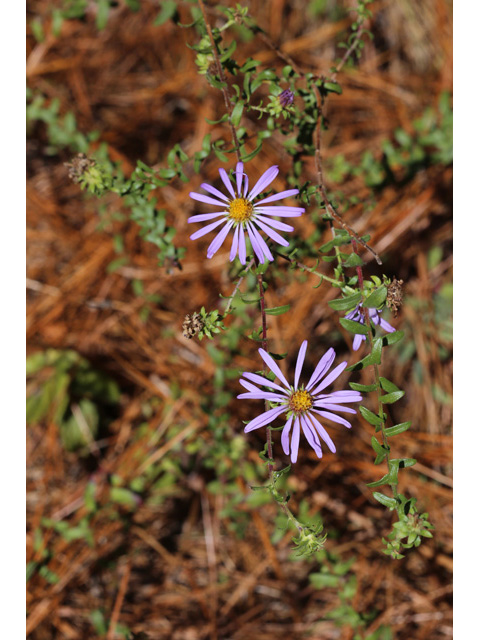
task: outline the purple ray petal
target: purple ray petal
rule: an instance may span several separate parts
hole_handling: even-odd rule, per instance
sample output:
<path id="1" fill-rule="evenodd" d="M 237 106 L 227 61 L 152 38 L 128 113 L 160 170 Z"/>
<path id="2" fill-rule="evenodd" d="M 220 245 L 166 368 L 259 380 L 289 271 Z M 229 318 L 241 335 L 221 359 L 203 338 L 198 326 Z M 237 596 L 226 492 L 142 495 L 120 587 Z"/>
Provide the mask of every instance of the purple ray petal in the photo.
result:
<path id="1" fill-rule="evenodd" d="M 289 441 L 289 434 L 293 419 L 292 415 L 287 421 L 282 431 L 281 440 L 282 447 L 285 454 L 289 455 L 290 450 Z"/>
<path id="2" fill-rule="evenodd" d="M 222 245 L 227 235 L 234 223 L 233 221 L 229 221 L 224 227 L 217 235 L 212 242 L 208 248 L 207 253 L 207 258 L 211 259 Z"/>
<path id="3" fill-rule="evenodd" d="M 265 363 L 282 383 L 286 386 L 287 390 L 290 390 L 290 386 L 287 380 L 277 364 L 273 358 L 262 348 L 260 348 L 259 353 L 261 357 Z"/>
<path id="4" fill-rule="evenodd" d="M 324 400 L 331 403 L 342 402 L 340 403 L 349 402 L 358 402 L 362 400 L 362 396 L 360 392 L 351 390 L 343 390 L 341 391 L 335 391 L 331 393 L 327 394 L 321 394 L 316 396 L 315 400 Z"/>
<path id="5" fill-rule="evenodd" d="M 202 188 L 206 191 L 222 200 L 223 200 L 228 203 L 230 201 L 229 198 L 219 191 L 219 190 L 212 186 L 206 183 L 203 183 L 199 186 Z"/>
<path id="6" fill-rule="evenodd" d="M 277 394 L 269 393 L 265 391 L 261 391 L 256 393 L 252 392 L 243 393 L 237 396 L 238 399 L 262 399 L 267 400 L 273 402 L 281 402 L 286 403 L 287 401 L 285 398 Z"/>
<path id="7" fill-rule="evenodd" d="M 292 189 L 290 190 L 282 191 L 282 192 L 272 195 L 264 199 L 257 202 L 256 205 L 262 205 L 265 203 L 267 203 L 279 200 L 288 197 L 295 195 L 299 193 L 299 189 Z"/>
<path id="8" fill-rule="evenodd" d="M 195 240 L 202 236 L 207 234 L 224 222 L 225 226 L 229 223 L 226 223 L 224 218 L 221 218 L 221 219 L 209 225 L 198 230 L 190 236 L 190 240 Z"/>
<path id="9" fill-rule="evenodd" d="M 301 214 L 305 212 L 304 208 L 289 206 L 280 206 L 276 205 L 272 206 L 267 206 L 259 205 L 255 204 L 255 209 L 259 211 L 260 213 L 276 215 L 280 215 L 279 211 L 280 212 L 289 214 L 294 213 L 299 213 Z"/>
<path id="10" fill-rule="evenodd" d="M 261 390 L 253 384 L 242 378 L 240 378 L 239 381 L 242 386 L 248 390 L 252 392 L 260 392 Z"/>
<path id="11" fill-rule="evenodd" d="M 218 211 L 220 212 L 201 214 L 192 216 L 188 218 L 187 222 L 189 223 L 196 222 L 200 222 L 217 218 L 221 216 L 225 216 L 225 212 L 221 211 Z"/>
<path id="12" fill-rule="evenodd" d="M 246 265 L 246 247 L 244 230 L 242 225 L 239 225 L 239 258 L 242 265 Z"/>
<path id="13" fill-rule="evenodd" d="M 295 418 L 293 429 L 291 444 L 291 462 L 296 463 L 298 457 L 298 453 L 300 434 L 300 428 L 299 419 Z"/>
<path id="14" fill-rule="evenodd" d="M 248 197 L 250 201 L 252 200 L 262 191 L 275 179 L 279 172 L 278 166 L 272 166 L 266 171 L 262 175 L 259 179 L 256 184 L 251 191 Z"/>
<path id="15" fill-rule="evenodd" d="M 297 359 L 295 371 L 294 385 L 294 389 L 297 390 L 298 388 L 298 384 L 299 380 L 302 370 L 305 358 L 306 351 L 308 344 L 308 340 L 304 340 L 300 348 Z"/>
<path id="16" fill-rule="evenodd" d="M 229 178 L 226 172 L 223 168 L 220 168 L 219 171 L 220 176 L 225 186 L 231 195 L 234 200 L 236 198 L 235 193 L 232 186 Z"/>
<path id="17" fill-rule="evenodd" d="M 261 414 L 254 419 L 245 427 L 244 432 L 247 433 L 251 431 L 266 425 L 274 421 L 276 417 L 285 412 L 285 407 L 276 407 L 265 412 Z"/>
<path id="18" fill-rule="evenodd" d="M 257 209 L 255 207 L 255 212 L 266 216 L 287 217 L 300 217 L 303 213 L 305 211 L 294 212 L 290 212 L 285 210 L 283 211 L 265 211 L 261 208 Z"/>
<path id="19" fill-rule="evenodd" d="M 243 163 L 241 162 L 237 162 L 236 167 L 236 174 L 237 192 L 240 197 L 242 194 L 241 190 L 243 173 Z"/>
<path id="20" fill-rule="evenodd" d="M 281 386 L 259 375 L 249 372 L 245 372 L 242 376 L 246 378 L 257 384 L 276 389 L 286 395 L 288 394 Z"/>
<path id="21" fill-rule="evenodd" d="M 332 364 L 335 358 L 335 352 L 333 348 L 330 348 L 322 357 L 318 363 L 306 387 L 306 390 L 310 390 L 321 378 L 328 371 Z"/>
<path id="22" fill-rule="evenodd" d="M 230 254 L 230 261 L 233 261 L 237 253 L 239 240 L 239 236 L 241 225 L 238 225 L 235 230 L 234 233 L 231 249 Z"/>
<path id="23" fill-rule="evenodd" d="M 244 175 L 244 186 L 243 197 L 245 198 L 247 197 L 249 182 L 248 177 L 245 173 Z"/>
<path id="24" fill-rule="evenodd" d="M 274 261 L 273 256 L 268 246 L 264 240 L 253 225 L 249 222 L 247 222 L 247 227 L 249 231 L 253 234 L 260 247 L 263 254 L 267 257 L 269 261 Z"/>
<path id="25" fill-rule="evenodd" d="M 266 235 L 279 244 L 286 247 L 289 246 L 289 242 L 272 229 L 267 225 L 263 223 L 256 217 L 255 223 L 264 231 Z"/>
<path id="26" fill-rule="evenodd" d="M 348 363 L 347 362 L 343 362 L 336 367 L 320 384 L 311 394 L 314 395 L 321 391 L 338 378 L 343 371 L 346 367 Z"/>
<path id="27" fill-rule="evenodd" d="M 387 322 L 387 321 L 382 318 L 380 318 L 379 325 L 387 332 L 394 332 L 395 330 L 396 329 Z"/>
<path id="28" fill-rule="evenodd" d="M 223 207 L 225 210 L 226 204 L 227 203 L 211 198 L 211 197 L 200 194 L 194 192 L 190 192 L 189 195 L 192 199 L 208 204 L 210 204 Z"/>
<path id="29" fill-rule="evenodd" d="M 257 240 L 257 238 L 253 232 L 251 231 L 252 227 L 247 222 L 247 232 L 253 249 L 260 263 L 263 263 L 265 259 L 263 252 L 260 245 Z"/>
<path id="30" fill-rule="evenodd" d="M 336 448 L 332 440 L 327 432 L 318 420 L 311 414 L 309 416 L 316 428 L 320 436 L 327 445 L 331 452 L 334 453 L 336 452 Z"/>
<path id="31" fill-rule="evenodd" d="M 318 414 L 325 418 L 342 425 L 348 428 L 352 427 L 351 423 L 347 421 L 347 420 L 328 411 L 316 411 Z"/>
<path id="32" fill-rule="evenodd" d="M 278 230 L 283 231 L 290 232 L 294 231 L 294 227 L 273 219 L 271 218 L 267 218 L 261 215 L 258 215 L 255 217 L 255 221 L 261 220 L 261 221 Z"/>
<path id="33" fill-rule="evenodd" d="M 352 346 L 353 350 L 356 351 L 359 349 L 362 343 L 366 338 L 364 335 L 360 334 L 355 334 L 355 335 Z"/>
<path id="34" fill-rule="evenodd" d="M 344 413 L 356 414 L 356 410 L 352 408 L 341 405 L 335 404 L 331 404 L 321 401 L 318 403 L 314 403 L 315 409 L 310 409 L 313 411 L 317 409 L 328 409 L 339 412 Z"/>
<path id="35" fill-rule="evenodd" d="M 302 415 L 300 418 L 301 425 L 308 442 L 315 452 L 318 458 L 322 458 L 323 454 L 320 441 L 318 435 L 313 426 L 308 423 L 308 419 Z"/>

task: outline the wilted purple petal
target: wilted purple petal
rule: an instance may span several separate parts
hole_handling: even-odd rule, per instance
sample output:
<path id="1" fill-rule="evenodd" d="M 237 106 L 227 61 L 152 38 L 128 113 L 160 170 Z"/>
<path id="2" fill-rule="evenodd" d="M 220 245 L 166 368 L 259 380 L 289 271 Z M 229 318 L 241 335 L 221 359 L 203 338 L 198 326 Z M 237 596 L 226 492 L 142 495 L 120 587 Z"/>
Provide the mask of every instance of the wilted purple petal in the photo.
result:
<path id="1" fill-rule="evenodd" d="M 269 196 L 266 198 L 257 202 L 254 207 L 261 206 L 267 203 L 272 202 L 288 197 L 295 195 L 299 193 L 299 189 L 291 189 Z"/>
<path id="2" fill-rule="evenodd" d="M 195 240 L 205 235 L 216 228 L 222 223 L 226 225 L 228 224 L 223 217 L 221 219 L 209 225 L 198 230 L 190 236 L 190 240 Z"/>
<path id="3" fill-rule="evenodd" d="M 261 357 L 265 363 L 276 376 L 286 387 L 287 389 L 291 388 L 286 378 L 273 358 L 262 348 L 260 348 L 259 353 Z"/>
<path id="4" fill-rule="evenodd" d="M 208 196 L 194 192 L 190 192 L 189 195 L 192 199 L 208 204 L 212 204 L 213 205 L 223 207 L 225 210 L 226 204 L 227 203 L 216 200 Z"/>
<path id="5" fill-rule="evenodd" d="M 265 171 L 259 179 L 256 184 L 253 188 L 247 198 L 251 201 L 262 191 L 275 179 L 279 172 L 279 167 L 275 165 Z"/>
<path id="6" fill-rule="evenodd" d="M 276 417 L 285 412 L 285 407 L 276 407 L 265 412 L 261 414 L 254 419 L 245 427 L 244 432 L 247 433 L 251 431 L 266 425 L 272 422 Z"/>

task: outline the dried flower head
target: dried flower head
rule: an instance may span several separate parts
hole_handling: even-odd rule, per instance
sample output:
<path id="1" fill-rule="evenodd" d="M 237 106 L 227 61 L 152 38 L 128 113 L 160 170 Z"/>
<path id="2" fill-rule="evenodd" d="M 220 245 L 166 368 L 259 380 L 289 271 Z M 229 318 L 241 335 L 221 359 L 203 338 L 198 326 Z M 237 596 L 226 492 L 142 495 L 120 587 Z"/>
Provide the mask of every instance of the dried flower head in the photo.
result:
<path id="1" fill-rule="evenodd" d="M 82 177 L 88 170 L 96 165 L 96 160 L 89 158 L 83 153 L 79 153 L 68 163 L 64 163 L 64 166 L 68 167 L 68 176 L 73 182 L 78 183 Z"/>
<path id="2" fill-rule="evenodd" d="M 238 252 L 241 264 L 245 265 L 247 252 L 245 236 L 245 231 L 259 261 L 263 263 L 266 259 L 273 261 L 273 256 L 267 244 L 258 231 L 262 230 L 273 241 L 285 247 L 290 245 L 276 230 L 291 232 L 294 228 L 272 217 L 300 217 L 306 209 L 292 206 L 264 206 L 270 203 L 299 193 L 298 189 L 291 189 L 265 198 L 257 202 L 253 202 L 261 192 L 269 186 L 280 172 L 278 166 L 272 166 L 262 175 L 253 188 L 249 190 L 249 181 L 242 162 L 238 162 L 235 171 L 235 186 L 231 181 L 225 170 L 220 167 L 219 172 L 223 183 L 229 194 L 227 196 L 214 187 L 203 182 L 201 188 L 216 197 L 190 192 L 190 198 L 222 209 L 218 211 L 193 216 L 188 219 L 188 223 L 216 220 L 189 236 L 193 240 L 199 238 L 223 224 L 222 228 L 210 245 L 207 251 L 207 258 L 212 258 L 222 245 L 230 230 L 234 233 L 230 254 L 230 261 L 233 261 Z"/>
<path id="3" fill-rule="evenodd" d="M 363 398 L 359 392 L 350 390 L 322 393 L 345 369 L 347 362 L 343 362 L 326 376 L 335 358 L 335 350 L 331 347 L 319 361 L 306 386 L 299 384 L 308 342 L 304 341 L 300 348 L 295 369 L 294 386 L 290 385 L 273 358 L 264 349 L 259 349 L 260 355 L 265 363 L 280 381 L 283 387 L 258 374 L 246 372 L 239 381 L 248 392 L 238 395 L 238 399 L 262 399 L 268 401 L 275 406 L 256 417 L 245 428 L 245 433 L 269 424 L 282 414 L 286 414 L 287 420 L 282 431 L 281 442 L 285 455 L 291 455 L 291 462 L 295 464 L 297 460 L 301 428 L 318 458 L 322 458 L 321 437 L 333 454 L 336 450 L 334 443 L 317 417 L 318 416 L 351 428 L 351 423 L 331 411 L 356 414 L 356 410 L 341 405 L 345 403 L 359 402 Z M 252 383 L 268 388 L 266 392 Z M 289 434 L 292 429 L 291 443 Z"/>
<path id="4" fill-rule="evenodd" d="M 403 280 L 397 280 L 394 275 L 393 281 L 387 286 L 387 296 L 386 301 L 387 307 L 391 309 L 395 318 L 397 314 L 399 308 L 402 304 L 403 300 L 403 292 L 402 290 Z"/>
<path id="5" fill-rule="evenodd" d="M 183 332 L 184 337 L 190 339 L 197 335 L 204 327 L 204 323 L 199 313 L 195 312 L 192 315 L 186 314 L 184 322 L 182 326 Z"/>

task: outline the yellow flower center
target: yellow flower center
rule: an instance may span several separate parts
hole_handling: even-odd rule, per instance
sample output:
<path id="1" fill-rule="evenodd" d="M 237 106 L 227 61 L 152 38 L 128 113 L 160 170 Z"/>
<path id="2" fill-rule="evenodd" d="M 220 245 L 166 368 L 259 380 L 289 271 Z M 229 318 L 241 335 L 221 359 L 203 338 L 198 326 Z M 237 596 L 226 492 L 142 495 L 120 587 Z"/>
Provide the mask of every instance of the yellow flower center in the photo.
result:
<path id="1" fill-rule="evenodd" d="M 237 198 L 231 202 L 229 206 L 229 217 L 238 223 L 242 223 L 250 219 L 253 213 L 253 206 L 247 199 L 243 198 Z"/>
<path id="2" fill-rule="evenodd" d="M 289 401 L 289 405 L 290 409 L 296 413 L 299 413 L 307 411 L 313 406 L 312 396 L 308 391 L 304 390 L 298 390 L 293 393 L 290 397 Z"/>

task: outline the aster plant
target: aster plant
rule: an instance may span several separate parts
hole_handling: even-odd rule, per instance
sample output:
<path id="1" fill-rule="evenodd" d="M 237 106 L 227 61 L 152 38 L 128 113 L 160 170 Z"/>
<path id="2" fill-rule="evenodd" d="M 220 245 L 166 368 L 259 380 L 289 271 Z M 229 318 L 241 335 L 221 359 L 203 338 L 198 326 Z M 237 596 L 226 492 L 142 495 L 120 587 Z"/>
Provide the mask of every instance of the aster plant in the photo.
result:
<path id="1" fill-rule="evenodd" d="M 335 352 L 332 347 L 323 355 L 306 385 L 300 383 L 308 343 L 306 339 L 300 347 L 295 368 L 294 384 L 290 385 L 273 358 L 263 348 L 259 349 L 259 353 L 264 362 L 281 383 L 283 387 L 262 376 L 253 373 L 245 372 L 240 382 L 248 392 L 238 395 L 238 399 L 262 399 L 274 405 L 272 408 L 262 413 L 250 422 L 245 428 L 246 433 L 269 424 L 282 414 L 286 414 L 287 419 L 282 431 L 281 442 L 285 454 L 290 455 L 292 464 L 297 461 L 301 429 L 319 459 L 323 454 L 320 439 L 326 444 L 332 453 L 337 452 L 334 443 L 317 416 L 342 425 L 348 428 L 352 426 L 346 419 L 331 412 L 334 411 L 355 414 L 355 409 L 342 405 L 362 401 L 360 392 L 349 390 L 326 393 L 323 391 L 338 378 L 347 366 L 346 361 L 339 364 L 327 375 L 335 359 Z M 268 390 L 263 390 L 251 383 L 266 387 Z"/>
<path id="2" fill-rule="evenodd" d="M 259 195 L 272 183 L 279 173 L 279 166 L 272 166 L 263 173 L 253 188 L 249 191 L 249 179 L 244 170 L 244 162 L 237 162 L 235 172 L 235 180 L 233 184 L 224 168 L 219 169 L 220 177 L 229 195 L 226 195 L 208 183 L 202 183 L 200 187 L 210 194 L 209 196 L 194 192 L 189 193 L 191 199 L 220 208 L 217 211 L 193 216 L 188 219 L 188 223 L 214 221 L 191 235 L 190 239 L 195 240 L 224 225 L 209 246 L 207 252 L 207 258 L 212 258 L 222 245 L 231 230 L 233 234 L 230 255 L 230 262 L 238 255 L 242 265 L 246 265 L 247 248 L 245 235 L 246 233 L 256 256 L 260 263 L 274 260 L 270 249 L 260 233 L 262 230 L 271 240 L 284 247 L 288 247 L 289 243 L 278 231 L 289 232 L 294 231 L 293 227 L 275 219 L 275 217 L 298 217 L 304 213 L 305 209 L 301 207 L 270 205 L 271 203 L 299 193 L 298 189 L 286 190 L 254 202 Z"/>

